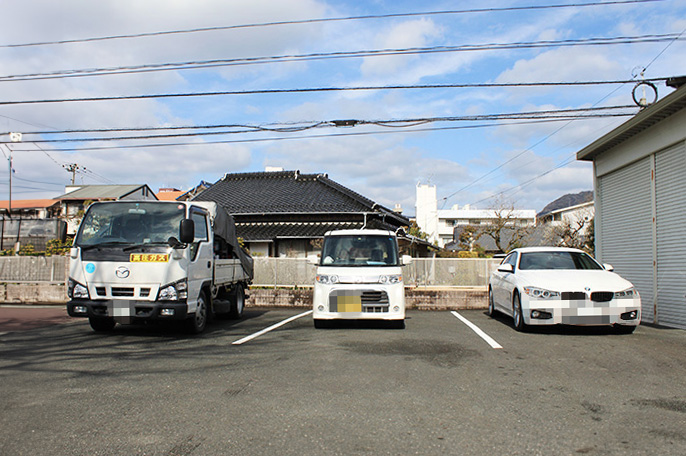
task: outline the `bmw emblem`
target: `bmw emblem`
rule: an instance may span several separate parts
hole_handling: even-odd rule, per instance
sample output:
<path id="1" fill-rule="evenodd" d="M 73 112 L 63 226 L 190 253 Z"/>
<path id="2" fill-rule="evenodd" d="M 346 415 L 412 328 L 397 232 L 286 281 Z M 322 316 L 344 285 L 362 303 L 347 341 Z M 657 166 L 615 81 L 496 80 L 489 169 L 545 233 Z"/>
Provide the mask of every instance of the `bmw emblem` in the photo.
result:
<path id="1" fill-rule="evenodd" d="M 591 288 L 589 287 L 585 287 L 585 291 L 588 292 L 592 291 L 591 290 Z"/>
<path id="2" fill-rule="evenodd" d="M 121 279 L 125 279 L 129 277 L 130 273 L 130 271 L 127 267 L 123 266 L 121 266 L 116 269 L 115 273 L 117 277 Z"/>

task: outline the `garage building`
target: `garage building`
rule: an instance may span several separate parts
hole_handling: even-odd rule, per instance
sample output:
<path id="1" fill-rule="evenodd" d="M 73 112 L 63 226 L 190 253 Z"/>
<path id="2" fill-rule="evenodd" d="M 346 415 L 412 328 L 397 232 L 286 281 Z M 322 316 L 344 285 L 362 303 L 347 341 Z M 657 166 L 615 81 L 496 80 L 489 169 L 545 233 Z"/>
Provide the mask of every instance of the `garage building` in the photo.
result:
<path id="1" fill-rule="evenodd" d="M 678 89 L 641 111 L 631 119 L 578 152 L 577 159 L 593 161 L 594 180 L 596 255 L 601 262 L 612 264 L 616 272 L 631 281 L 638 289 L 642 299 L 642 321 L 678 328 L 686 329 L 686 88 L 684 78 L 678 78 L 667 82 Z"/>

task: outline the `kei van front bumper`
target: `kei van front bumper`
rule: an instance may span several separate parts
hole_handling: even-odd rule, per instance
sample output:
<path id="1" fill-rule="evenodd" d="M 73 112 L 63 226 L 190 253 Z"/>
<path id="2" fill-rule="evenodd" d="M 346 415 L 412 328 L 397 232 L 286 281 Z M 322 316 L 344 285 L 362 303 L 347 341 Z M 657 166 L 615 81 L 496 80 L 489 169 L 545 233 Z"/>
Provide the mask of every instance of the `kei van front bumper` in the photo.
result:
<path id="1" fill-rule="evenodd" d="M 185 301 L 157 301 L 153 302 L 147 301 L 125 300 L 82 300 L 72 300 L 67 303 L 67 310 L 69 315 L 73 317 L 102 318 L 113 317 L 117 322 L 124 323 L 130 323 L 137 320 L 141 321 L 152 320 L 182 320 L 187 318 L 188 314 L 187 309 L 187 305 Z"/>

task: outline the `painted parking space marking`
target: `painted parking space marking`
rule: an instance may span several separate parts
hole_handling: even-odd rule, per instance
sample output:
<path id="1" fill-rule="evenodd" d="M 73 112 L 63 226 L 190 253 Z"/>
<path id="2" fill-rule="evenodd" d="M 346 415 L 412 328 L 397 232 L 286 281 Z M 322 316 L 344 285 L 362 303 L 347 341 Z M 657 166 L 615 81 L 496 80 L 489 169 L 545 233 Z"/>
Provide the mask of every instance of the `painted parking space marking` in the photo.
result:
<path id="1" fill-rule="evenodd" d="M 256 338 L 271 331 L 299 318 L 312 314 L 313 310 L 310 310 L 294 316 L 293 316 L 273 325 L 266 328 L 236 341 L 232 342 L 232 345 L 240 345 Z"/>
<path id="2" fill-rule="evenodd" d="M 452 311 L 451 313 L 469 327 L 478 335 L 488 343 L 492 348 L 497 349 L 502 349 L 503 347 L 492 338 L 489 336 L 477 326 L 462 316 L 456 311 Z"/>

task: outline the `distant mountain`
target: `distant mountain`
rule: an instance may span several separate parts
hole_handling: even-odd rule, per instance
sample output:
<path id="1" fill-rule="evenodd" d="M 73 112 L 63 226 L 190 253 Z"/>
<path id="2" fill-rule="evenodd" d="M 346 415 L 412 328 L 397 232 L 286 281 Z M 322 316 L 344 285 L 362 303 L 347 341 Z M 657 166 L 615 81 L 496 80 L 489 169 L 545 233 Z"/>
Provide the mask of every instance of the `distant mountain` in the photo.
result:
<path id="1" fill-rule="evenodd" d="M 550 203 L 545 206 L 538 216 L 563 208 L 573 206 L 591 201 L 593 201 L 593 191 L 584 191 L 574 194 L 566 194 Z"/>

